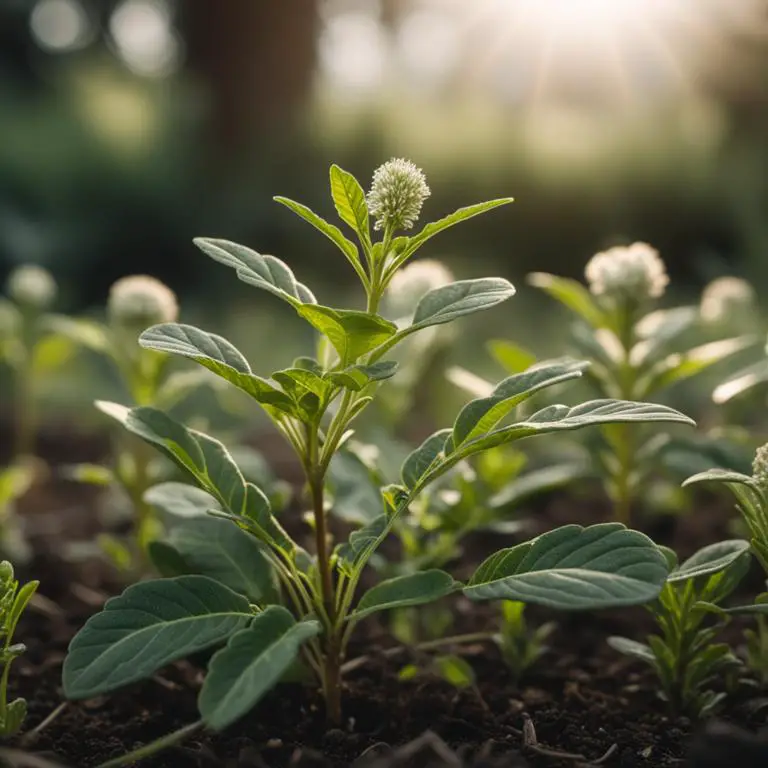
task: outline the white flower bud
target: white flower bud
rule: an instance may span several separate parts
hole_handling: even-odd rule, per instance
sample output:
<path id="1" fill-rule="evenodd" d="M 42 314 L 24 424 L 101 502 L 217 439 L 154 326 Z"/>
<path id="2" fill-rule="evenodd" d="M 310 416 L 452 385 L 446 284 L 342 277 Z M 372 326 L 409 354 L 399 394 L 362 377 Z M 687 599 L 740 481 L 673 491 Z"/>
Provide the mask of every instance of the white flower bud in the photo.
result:
<path id="1" fill-rule="evenodd" d="M 178 315 L 178 306 L 175 294 L 163 283 L 152 277 L 144 275 L 135 275 L 119 279 L 111 286 L 107 307 L 108 316 L 114 326 L 131 330 L 143 330 L 154 324 L 176 321 Z"/>
<path id="2" fill-rule="evenodd" d="M 410 263 L 396 272 L 390 281 L 384 296 L 384 305 L 387 316 L 397 319 L 410 318 L 413 314 L 419 301 L 427 292 L 448 284 L 454 281 L 454 277 L 450 270 L 439 261 L 431 259 L 423 259 Z"/>
<path id="3" fill-rule="evenodd" d="M 392 159 L 379 167 L 374 173 L 372 186 L 367 198 L 370 212 L 375 218 L 375 230 L 390 228 L 394 230 L 403 230 L 412 228 L 419 216 L 423 203 L 431 194 L 423 172 L 410 161 L 403 159 Z"/>
<path id="4" fill-rule="evenodd" d="M 758 486 L 765 492 L 768 493 L 768 443 L 757 449 L 753 465 L 753 477 Z"/>
<path id="5" fill-rule="evenodd" d="M 23 265 L 13 270 L 8 279 L 6 286 L 6 291 L 10 298 L 20 306 L 37 310 L 43 310 L 51 305 L 57 294 L 57 284 L 49 271 L 41 267 L 33 265 Z"/>
<path id="6" fill-rule="evenodd" d="M 629 246 L 620 246 L 595 254 L 586 266 L 585 274 L 590 290 L 595 296 L 604 297 L 616 302 L 631 301 L 641 302 L 645 300 L 662 296 L 669 281 L 665 266 L 657 251 L 648 244 L 637 242 Z"/>
<path id="7" fill-rule="evenodd" d="M 704 322 L 718 325 L 723 324 L 732 324 L 736 322 L 748 322 L 754 309 L 756 296 L 752 286 L 745 280 L 735 277 L 726 276 L 717 279 L 708 284 L 702 294 L 700 306 L 701 317 Z"/>

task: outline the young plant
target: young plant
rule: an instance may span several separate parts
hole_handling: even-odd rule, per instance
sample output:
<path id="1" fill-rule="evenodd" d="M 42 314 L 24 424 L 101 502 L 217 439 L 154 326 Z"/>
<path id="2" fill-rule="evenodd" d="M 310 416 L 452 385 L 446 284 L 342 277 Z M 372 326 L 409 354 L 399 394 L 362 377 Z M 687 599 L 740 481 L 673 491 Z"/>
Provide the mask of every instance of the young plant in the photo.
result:
<path id="1" fill-rule="evenodd" d="M 685 481 L 684 486 L 690 486 L 702 483 L 714 483 L 724 485 L 733 493 L 744 524 L 749 532 L 751 549 L 768 577 L 768 444 L 757 449 L 753 465 L 753 475 L 748 475 L 721 469 L 714 469 L 692 476 Z M 746 630 L 748 664 L 762 680 L 768 680 L 768 590 L 756 597 L 754 604 L 727 609 L 729 614 L 755 614 L 757 623 L 756 630 Z"/>
<path id="2" fill-rule="evenodd" d="M 15 578 L 14 569 L 9 562 L 3 560 L 0 564 L 0 669 L 0 737 L 8 738 L 19 732 L 26 717 L 27 705 L 24 699 L 19 698 L 8 702 L 8 688 L 11 665 L 26 650 L 23 644 L 13 642 L 14 634 L 20 618 L 40 583 L 35 580 L 21 586 Z"/>
<path id="3" fill-rule="evenodd" d="M 268 379 L 254 373 L 244 356 L 226 339 L 191 326 L 168 323 L 151 327 L 140 336 L 143 348 L 189 357 L 249 394 L 264 410 L 294 450 L 304 468 L 314 545 L 309 553 L 293 541 L 273 513 L 265 493 L 244 478 L 226 448 L 207 434 L 189 429 L 154 407 L 102 406 L 131 432 L 158 448 L 192 476 L 199 487 L 196 503 L 200 511 L 210 510 L 223 534 L 205 538 L 214 553 L 209 559 L 198 550 L 195 573 L 134 584 L 89 620 L 73 641 L 62 672 L 66 696 L 78 700 L 105 693 L 151 675 L 162 666 L 206 648 L 227 644 L 212 656 L 198 702 L 204 724 L 220 730 L 247 713 L 301 655 L 321 687 L 330 722 L 342 720 L 342 662 L 350 635 L 361 620 L 379 611 L 428 603 L 461 590 L 471 600 L 512 599 L 566 609 L 584 609 L 646 602 L 657 595 L 668 573 L 664 557 L 648 538 L 621 525 L 567 526 L 497 553 L 481 565 L 466 585 L 437 568 L 383 580 L 358 597 L 360 576 L 376 550 L 421 492 L 463 461 L 486 450 L 532 436 L 615 422 L 646 420 L 692 423 L 685 415 L 664 406 L 614 400 L 550 406 L 517 423 L 500 425 L 515 407 L 544 386 L 580 376 L 583 365 L 571 363 L 534 370 L 503 382 L 491 396 L 467 404 L 453 425 L 430 436 L 403 464 L 401 483 L 383 488 L 378 515 L 343 541 L 335 543 L 326 496 L 329 464 L 350 438 L 354 421 L 376 396 L 378 386 L 397 371 L 388 353 L 411 334 L 499 304 L 514 294 L 513 286 L 501 278 L 462 280 L 429 291 L 420 299 L 410 326 L 399 328 L 376 313 L 385 290 L 397 271 L 433 236 L 464 220 L 510 202 L 505 198 L 460 209 L 408 237 L 398 233 L 413 226 L 429 191 L 422 173 L 409 162 L 394 159 L 377 169 L 368 198 L 355 178 L 335 165 L 331 169 L 331 194 L 340 218 L 357 235 L 357 244 L 308 208 L 285 198 L 276 199 L 329 237 L 359 276 L 366 298 L 365 311 L 322 305 L 281 260 L 224 240 L 197 239 L 196 243 L 208 256 L 234 269 L 240 279 L 283 300 L 328 340 L 324 359 L 300 358 Z M 263 584 L 279 584 L 279 605 Z M 383 237 L 374 243 L 370 227 L 371 215 Z"/>
<path id="4" fill-rule="evenodd" d="M 555 629 L 555 622 L 547 622 L 535 628 L 530 627 L 525 616 L 525 602 L 507 601 L 501 601 L 499 633 L 498 640 L 502 657 L 516 680 L 520 680 L 525 673 L 535 664 L 548 649 L 545 642 Z"/>
<path id="5" fill-rule="evenodd" d="M 584 374 L 601 397 L 643 400 L 655 397 L 670 386 L 700 373 L 713 364 L 751 343 L 751 337 L 730 338 L 694 346 L 686 338 L 700 321 L 698 306 L 656 309 L 656 302 L 664 294 L 668 281 L 665 265 L 655 250 L 645 243 L 635 243 L 627 247 L 616 247 L 592 257 L 585 270 L 588 288 L 576 281 L 544 273 L 532 273 L 528 282 L 547 293 L 576 315 L 571 341 L 579 353 L 594 362 Z M 648 436 L 630 425 L 612 425 L 601 430 L 602 441 L 592 453 L 606 484 L 606 490 L 613 501 L 617 520 L 629 524 L 634 501 L 639 490 L 658 465 L 658 457 L 669 437 L 660 437 L 658 432 Z"/>
<path id="6" fill-rule="evenodd" d="M 658 677 L 661 697 L 667 702 L 673 714 L 698 718 L 711 714 L 726 694 L 712 690 L 711 686 L 740 665 L 739 661 L 726 644 L 714 642 L 727 616 L 721 609 L 721 604 L 733 591 L 747 572 L 751 560 L 748 541 L 730 540 L 705 547 L 677 567 L 675 554 L 670 550 L 664 550 L 672 569 L 658 598 L 648 606 L 657 624 L 658 634 L 649 636 L 647 644 L 620 637 L 612 637 L 607 641 L 616 650 L 650 664 Z"/>

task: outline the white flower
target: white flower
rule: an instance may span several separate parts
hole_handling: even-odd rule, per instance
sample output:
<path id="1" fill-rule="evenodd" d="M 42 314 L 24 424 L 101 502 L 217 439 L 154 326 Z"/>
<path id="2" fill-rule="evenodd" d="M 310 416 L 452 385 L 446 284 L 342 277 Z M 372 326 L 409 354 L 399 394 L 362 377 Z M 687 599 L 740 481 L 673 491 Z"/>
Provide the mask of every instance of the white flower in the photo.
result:
<path id="1" fill-rule="evenodd" d="M 669 281 L 665 266 L 657 251 L 648 244 L 637 242 L 629 246 L 620 246 L 595 254 L 586 266 L 585 275 L 591 292 L 595 295 L 618 301 L 641 301 L 662 296 Z"/>
<path id="2" fill-rule="evenodd" d="M 111 286 L 107 307 L 108 316 L 115 326 L 130 329 L 144 329 L 155 324 L 175 321 L 178 316 L 178 306 L 175 294 L 163 283 L 152 277 L 144 275 L 135 275 L 119 279 Z"/>
<path id="3" fill-rule="evenodd" d="M 764 492 L 768 492 L 768 443 L 757 449 L 753 465 L 753 477 L 757 484 Z"/>
<path id="4" fill-rule="evenodd" d="M 396 272 L 392 278 L 387 288 L 384 299 L 385 309 L 387 316 L 397 319 L 410 318 L 413 314 L 419 301 L 427 292 L 448 284 L 454 281 L 454 277 L 450 270 L 439 261 L 431 259 L 423 259 L 410 263 Z"/>
<path id="5" fill-rule="evenodd" d="M 412 228 L 419 216 L 423 203 L 431 195 L 424 173 L 411 162 L 404 159 L 392 159 L 380 166 L 374 173 L 372 186 L 367 198 L 370 212 L 375 218 L 375 230 L 390 228 L 394 230 Z"/>
<path id="6" fill-rule="evenodd" d="M 41 267 L 33 265 L 23 265 L 13 270 L 8 279 L 6 286 L 7 294 L 20 306 L 42 310 L 51 305 L 57 294 L 57 284 L 49 271 Z"/>
<path id="7" fill-rule="evenodd" d="M 701 319 L 708 323 L 717 324 L 731 323 L 735 320 L 748 320 L 754 308 L 756 296 L 752 287 L 747 281 L 736 277 L 726 276 L 717 279 L 708 284 L 702 294 L 700 309 Z"/>

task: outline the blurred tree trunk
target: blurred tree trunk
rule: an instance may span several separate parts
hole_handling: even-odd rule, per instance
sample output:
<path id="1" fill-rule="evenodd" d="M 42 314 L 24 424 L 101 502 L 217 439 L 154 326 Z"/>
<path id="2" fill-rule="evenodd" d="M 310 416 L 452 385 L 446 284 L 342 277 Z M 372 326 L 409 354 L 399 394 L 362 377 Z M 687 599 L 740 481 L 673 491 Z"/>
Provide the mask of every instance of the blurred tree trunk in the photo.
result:
<path id="1" fill-rule="evenodd" d="M 280 123 L 289 120 L 306 97 L 311 86 L 315 63 L 315 45 L 318 19 L 317 0 L 188 0 L 183 4 L 181 22 L 188 49 L 188 68 L 207 87 L 211 101 L 211 132 L 219 148 L 228 153 L 236 151 L 263 133 L 279 130 Z"/>

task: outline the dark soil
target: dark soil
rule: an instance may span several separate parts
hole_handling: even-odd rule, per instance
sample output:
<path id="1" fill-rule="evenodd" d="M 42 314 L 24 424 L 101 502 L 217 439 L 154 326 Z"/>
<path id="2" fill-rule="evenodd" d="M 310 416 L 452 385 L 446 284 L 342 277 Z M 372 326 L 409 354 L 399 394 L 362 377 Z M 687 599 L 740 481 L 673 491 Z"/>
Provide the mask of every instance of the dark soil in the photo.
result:
<path id="1" fill-rule="evenodd" d="M 399 650 L 383 625 L 368 620 L 366 643 L 351 647 L 350 658 L 368 655 L 345 679 L 343 727 L 328 731 L 318 691 L 295 684 L 283 685 L 237 725 L 220 735 L 200 732 L 141 765 L 168 768 L 327 768 L 334 766 L 373 768 L 450 766 L 454 768 L 524 768 L 602 765 L 624 768 L 768 766 L 768 740 L 722 728 L 706 731 L 685 719 L 668 717 L 655 694 L 652 674 L 608 648 L 604 638 L 614 633 L 642 638 L 650 628 L 647 612 L 637 609 L 588 614 L 560 614 L 549 652 L 519 685 L 515 682 L 491 642 L 451 648 L 472 664 L 478 687 L 458 690 L 426 674 L 404 683 L 397 676 L 403 665 L 424 660 L 411 651 Z M 66 563 L 57 555 L 63 538 L 87 538 L 95 529 L 98 497 L 49 478 L 24 504 L 37 559 L 21 573 L 41 580 L 41 596 L 27 613 L 16 637 L 29 648 L 13 669 L 11 691 L 29 701 L 28 729 L 35 729 L 62 703 L 61 666 L 70 637 L 109 595 L 121 590 L 120 580 L 101 563 Z M 202 679 L 201 668 L 186 661 L 110 697 L 65 706 L 45 728 L 9 745 L 17 751 L 4 757 L 12 766 L 44 766 L 36 758 L 75 768 L 90 768 L 197 720 L 196 698 Z M 709 499 L 690 517 L 647 523 L 649 533 L 689 554 L 702 545 L 730 536 L 728 507 Z M 757 734 L 768 719 L 768 708 L 761 708 L 761 690 L 741 682 L 729 698 L 721 720 Z M 535 514 L 536 529 L 568 522 L 592 523 L 607 516 L 606 506 L 579 505 L 557 496 Z M 473 606 L 460 599 L 454 602 L 457 632 L 493 629 L 493 609 Z M 468 546 L 464 561 L 475 563 L 500 542 L 496 536 L 475 538 Z M 531 610 L 531 621 L 552 620 L 551 613 Z M 742 627 L 736 623 L 728 630 L 737 643 Z"/>

